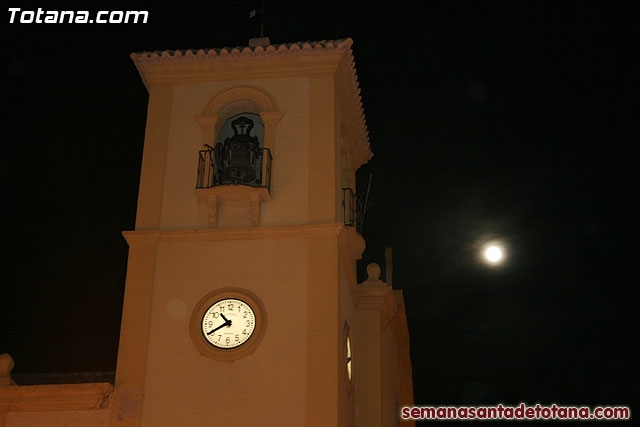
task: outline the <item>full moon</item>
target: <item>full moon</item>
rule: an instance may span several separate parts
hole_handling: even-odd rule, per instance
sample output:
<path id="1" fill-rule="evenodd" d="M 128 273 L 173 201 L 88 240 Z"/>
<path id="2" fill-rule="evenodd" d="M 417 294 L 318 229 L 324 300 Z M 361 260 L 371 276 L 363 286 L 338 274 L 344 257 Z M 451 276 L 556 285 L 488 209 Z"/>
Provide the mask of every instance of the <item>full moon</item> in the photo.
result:
<path id="1" fill-rule="evenodd" d="M 487 246 L 484 250 L 483 254 L 486 261 L 490 264 L 498 264 L 503 261 L 504 255 L 503 249 L 500 246 L 493 244 Z"/>

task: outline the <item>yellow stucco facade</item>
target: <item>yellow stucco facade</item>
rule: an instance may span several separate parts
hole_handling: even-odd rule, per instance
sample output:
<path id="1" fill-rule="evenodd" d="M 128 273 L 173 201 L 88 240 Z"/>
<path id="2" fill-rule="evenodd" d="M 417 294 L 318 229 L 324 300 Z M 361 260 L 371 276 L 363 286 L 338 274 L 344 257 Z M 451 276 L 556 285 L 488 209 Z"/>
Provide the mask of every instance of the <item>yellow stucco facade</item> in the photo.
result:
<path id="1" fill-rule="evenodd" d="M 6 426 L 45 425 L 126 426 L 367 426 L 396 426 L 399 407 L 413 403 L 408 331 L 401 292 L 379 280 L 374 266 L 366 283 L 357 284 L 356 263 L 364 250 L 365 240 L 343 218 L 343 187 L 355 188 L 355 171 L 371 157 L 349 39 L 341 41 L 238 49 L 132 54 L 134 61 L 150 93 L 135 231 L 123 232 L 130 248 L 115 384 L 0 387 L 0 413 Z M 196 190 L 196 158 L 204 144 L 211 144 L 227 119 L 239 113 L 257 114 L 264 126 L 264 145 L 273 157 L 270 186 L 219 185 Z M 198 344 L 199 321 L 192 322 L 194 310 L 209 293 L 228 288 L 251 295 L 259 304 L 261 333 L 230 353 Z M 66 408 L 42 405 L 42 392 L 55 401 L 68 401 Z M 351 344 L 351 355 L 346 352 L 347 335 Z"/>

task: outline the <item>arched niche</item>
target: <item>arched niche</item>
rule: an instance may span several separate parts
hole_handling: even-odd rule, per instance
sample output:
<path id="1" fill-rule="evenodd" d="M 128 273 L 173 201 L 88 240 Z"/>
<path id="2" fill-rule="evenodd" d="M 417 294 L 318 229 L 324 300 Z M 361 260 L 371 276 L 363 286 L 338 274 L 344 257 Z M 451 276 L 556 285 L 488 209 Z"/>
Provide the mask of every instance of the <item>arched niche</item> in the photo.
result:
<path id="1" fill-rule="evenodd" d="M 202 131 L 202 144 L 213 146 L 219 140 L 218 135 L 228 120 L 233 117 L 244 114 L 258 114 L 264 128 L 263 146 L 271 153 L 271 158 L 275 158 L 276 127 L 283 115 L 278 109 L 276 102 L 270 94 L 261 89 L 248 86 L 240 86 L 224 90 L 213 96 L 205 105 L 200 115 L 196 117 Z M 208 228 L 217 228 L 218 207 L 227 201 L 249 201 L 251 224 L 255 226 L 259 225 L 260 217 L 260 202 L 271 199 L 270 183 L 268 187 L 254 187 L 239 185 L 219 185 L 207 188 L 196 189 L 196 194 L 201 202 L 208 204 Z M 266 167 L 266 162 L 262 164 Z M 265 171 L 262 176 L 266 176 Z"/>
<path id="2" fill-rule="evenodd" d="M 264 90 L 248 86 L 241 86 L 224 90 L 212 97 L 204 107 L 201 114 L 196 118 L 202 130 L 202 143 L 211 145 L 215 142 L 217 134 L 229 117 L 244 113 L 251 113 L 258 114 L 265 128 L 264 139 L 264 147 L 271 151 L 271 155 L 275 156 L 276 127 L 283 115 L 278 109 L 274 98 Z"/>

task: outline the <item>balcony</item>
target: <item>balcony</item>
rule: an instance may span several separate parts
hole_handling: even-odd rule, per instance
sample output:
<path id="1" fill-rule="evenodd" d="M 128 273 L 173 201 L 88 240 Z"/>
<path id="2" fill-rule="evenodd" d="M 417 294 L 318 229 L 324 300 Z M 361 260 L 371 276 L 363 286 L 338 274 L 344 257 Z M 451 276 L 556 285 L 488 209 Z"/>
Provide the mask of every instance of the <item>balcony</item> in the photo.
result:
<path id="1" fill-rule="evenodd" d="M 208 228 L 216 228 L 218 220 L 218 206 L 222 203 L 230 201 L 237 202 L 247 202 L 250 209 L 251 226 L 258 226 L 260 219 L 260 203 L 270 199 L 272 160 L 269 148 L 253 148 L 242 145 L 238 146 L 217 144 L 215 149 L 207 145 L 208 149 L 199 151 L 196 190 L 196 194 L 200 202 L 208 204 Z"/>
<path id="2" fill-rule="evenodd" d="M 272 158 L 269 148 L 260 148 L 256 150 L 234 150 L 230 147 L 223 147 L 219 145 L 214 149 L 211 148 L 199 151 L 197 180 L 196 189 L 202 189 L 224 185 L 243 185 L 253 187 L 263 187 L 270 191 Z"/>

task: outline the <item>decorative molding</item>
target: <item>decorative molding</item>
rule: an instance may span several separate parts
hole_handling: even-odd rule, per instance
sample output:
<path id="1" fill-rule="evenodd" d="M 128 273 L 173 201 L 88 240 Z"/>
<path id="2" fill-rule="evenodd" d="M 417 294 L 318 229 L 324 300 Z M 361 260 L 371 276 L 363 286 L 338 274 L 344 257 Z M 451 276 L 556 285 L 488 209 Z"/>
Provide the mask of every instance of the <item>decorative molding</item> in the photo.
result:
<path id="1" fill-rule="evenodd" d="M 270 126 L 275 126 L 279 123 L 283 116 L 283 113 L 275 111 L 266 111 L 264 112 L 260 112 L 259 114 L 265 127 Z"/>
<path id="2" fill-rule="evenodd" d="M 366 246 L 364 238 L 356 232 L 354 227 L 343 226 L 340 235 L 341 240 L 343 244 L 347 251 L 348 255 L 353 262 L 361 258 Z"/>
<path id="3" fill-rule="evenodd" d="M 136 65 L 148 63 L 164 63 L 187 62 L 235 60 L 239 58 L 271 57 L 296 56 L 300 55 L 329 53 L 351 47 L 353 41 L 348 39 L 313 42 L 300 42 L 285 44 L 270 45 L 266 47 L 260 46 L 252 47 L 227 47 L 216 49 L 198 49 L 172 50 L 132 53 L 130 56 Z"/>
<path id="4" fill-rule="evenodd" d="M 260 79 L 307 76 L 319 74 L 335 74 L 342 52 L 323 55 L 290 57 L 256 58 L 239 59 L 239 61 L 151 64 L 143 64 L 138 66 L 143 82 L 149 91 L 153 91 L 156 86 L 190 83 Z"/>
<path id="5" fill-rule="evenodd" d="M 276 103 L 273 97 L 262 89 L 249 86 L 239 86 L 224 90 L 213 97 L 203 109 L 203 115 L 208 115 L 219 114 L 222 109 L 227 105 L 235 101 L 242 100 L 248 100 L 257 104 L 260 111 L 250 111 L 254 113 L 267 112 L 273 112 L 277 111 Z"/>
<path id="6" fill-rule="evenodd" d="M 195 117 L 202 131 L 202 145 L 206 144 L 213 145 L 215 137 L 215 130 L 220 118 L 220 114 L 204 114 Z"/>
<path id="7" fill-rule="evenodd" d="M 349 49 L 348 54 L 343 57 L 337 70 L 337 78 L 339 91 L 337 98 L 343 105 L 344 117 L 345 123 L 343 123 L 342 135 L 346 143 L 346 147 L 342 149 L 347 152 L 350 163 L 348 169 L 355 171 L 362 165 L 368 162 L 374 156 L 370 149 L 369 134 L 367 127 L 356 71 L 354 59 L 351 49 Z"/>
<path id="8" fill-rule="evenodd" d="M 382 313 L 385 302 L 387 295 L 390 291 L 389 289 L 359 289 L 357 304 L 357 308 L 372 309 L 379 309 L 381 313 L 381 318 L 383 317 Z"/>
<path id="9" fill-rule="evenodd" d="M 80 384 L 33 385 L 29 386 L 9 386 L 0 388 L 0 407 L 6 406 L 9 412 L 61 411 L 76 410 L 95 410 L 109 408 L 113 386 L 109 383 L 85 383 Z"/>
<path id="10" fill-rule="evenodd" d="M 233 240 L 254 240 L 277 239 L 292 239 L 304 237 L 316 237 L 324 235 L 338 235 L 342 229 L 347 228 L 341 223 L 336 223 L 332 224 L 312 224 L 266 227 L 230 228 L 179 230 L 149 231 L 124 231 L 123 234 L 129 243 L 141 240 L 150 240 L 152 235 L 162 243 L 171 242 L 191 242 Z"/>
<path id="11" fill-rule="evenodd" d="M 254 187 L 243 185 L 221 185 L 217 186 L 195 190 L 197 196 L 200 203 L 206 203 L 208 207 L 208 224 L 209 228 L 217 228 L 218 205 L 225 202 L 232 201 L 243 201 L 248 202 L 251 218 L 252 226 L 257 227 L 260 221 L 260 202 L 271 200 L 269 189 L 265 187 Z"/>
<path id="12" fill-rule="evenodd" d="M 138 230 L 134 231 L 123 231 L 122 234 L 130 246 L 134 243 L 145 241 L 157 241 L 160 237 L 162 235 L 162 231 L 152 230 Z"/>
<path id="13" fill-rule="evenodd" d="M 263 124 L 265 128 L 264 143 L 264 147 L 269 149 L 273 158 L 276 156 L 276 127 L 282 118 L 283 117 L 283 113 L 276 111 L 264 111 L 259 113 Z M 265 167 L 266 163 L 262 166 Z M 264 170 L 263 175 L 264 177 Z"/>

